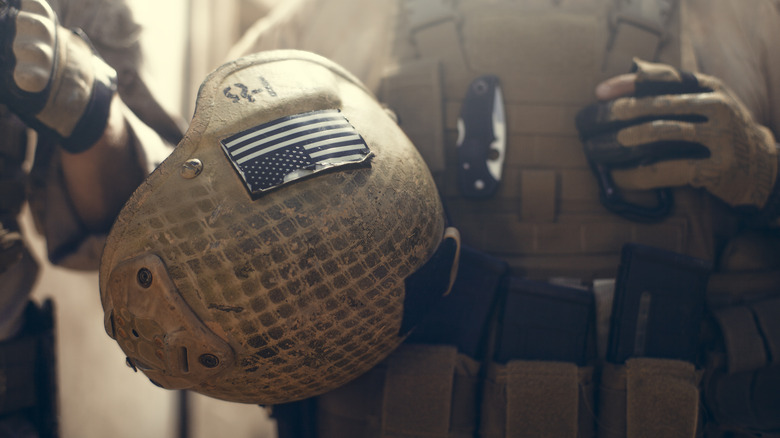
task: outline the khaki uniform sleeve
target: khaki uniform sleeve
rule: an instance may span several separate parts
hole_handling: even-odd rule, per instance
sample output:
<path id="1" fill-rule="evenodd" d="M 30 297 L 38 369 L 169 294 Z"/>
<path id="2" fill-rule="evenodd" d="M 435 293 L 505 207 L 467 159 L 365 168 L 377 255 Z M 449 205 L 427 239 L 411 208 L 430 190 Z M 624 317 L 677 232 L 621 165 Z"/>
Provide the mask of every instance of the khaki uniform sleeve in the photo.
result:
<path id="1" fill-rule="evenodd" d="M 36 152 L 35 165 L 30 177 L 30 191 L 29 202 L 36 226 L 45 238 L 49 260 L 55 264 L 72 269 L 87 270 L 97 269 L 107 234 L 92 234 L 80 221 L 66 189 L 60 164 L 60 152 L 56 145 L 39 143 Z M 167 142 L 156 132 L 140 120 L 129 109 L 124 108 L 131 143 L 136 155 L 137 165 L 150 174 L 167 156 L 174 146 Z"/>
<path id="2" fill-rule="evenodd" d="M 135 21 L 129 8 L 124 0 L 52 0 L 51 4 L 65 27 L 80 28 L 87 34 L 96 50 L 117 71 L 119 94 L 125 104 L 123 110 L 137 163 L 133 163 L 148 173 L 158 166 L 172 150 L 183 134 L 184 122 L 173 117 L 153 98 L 141 75 L 141 52 L 139 40 L 140 27 Z M 106 235 L 90 233 L 80 221 L 72 205 L 65 187 L 59 160 L 59 150 L 56 145 L 39 143 L 36 151 L 35 164 L 30 176 L 30 187 L 29 200 L 36 226 L 46 239 L 48 255 L 52 263 L 74 269 L 97 269 L 104 244 Z"/>

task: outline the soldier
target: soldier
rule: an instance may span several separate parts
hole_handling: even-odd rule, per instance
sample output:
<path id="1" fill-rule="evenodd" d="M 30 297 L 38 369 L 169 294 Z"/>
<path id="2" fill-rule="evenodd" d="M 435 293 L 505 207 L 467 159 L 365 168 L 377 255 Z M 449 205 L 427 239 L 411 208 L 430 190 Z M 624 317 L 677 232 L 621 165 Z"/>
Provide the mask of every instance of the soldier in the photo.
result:
<path id="1" fill-rule="evenodd" d="M 16 218 L 28 199 L 39 231 L 45 236 L 51 262 L 74 269 L 96 269 L 104 239 L 120 207 L 149 171 L 165 158 L 181 135 L 181 125 L 167 114 L 151 96 L 140 76 L 139 28 L 124 1 L 75 1 L 13 0 L 0 3 L 0 104 L 2 141 L 0 147 L 0 239 L 0 280 L 3 284 L 0 305 L 0 436 L 57 436 L 57 430 L 52 308 L 49 302 L 40 309 L 29 297 L 36 277 L 37 264 L 29 252 Z M 36 138 L 32 170 L 27 171 L 22 164 L 33 157 L 27 145 Z M 28 126 L 37 130 L 37 136 L 28 137 Z"/>
<path id="2" fill-rule="evenodd" d="M 140 197 L 127 208 L 126 231 L 113 240 L 120 255 L 105 259 L 101 285 L 109 333 L 167 387 L 191 386 L 221 398 L 272 405 L 282 436 L 568 436 L 633 437 L 754 436 L 778 431 L 777 373 L 780 247 L 776 228 L 778 191 L 776 134 L 780 128 L 780 59 L 776 45 L 780 20 L 772 1 L 567 1 L 403 0 L 375 4 L 300 0 L 274 9 L 241 46 L 251 51 L 283 46 L 313 51 L 343 63 L 373 87 L 424 158 L 441 194 L 449 222 L 463 237 L 457 278 L 449 295 L 426 306 L 403 305 L 403 315 L 418 315 L 411 333 L 399 320 L 384 321 L 405 340 L 390 356 L 374 338 L 352 335 L 339 321 L 300 305 L 300 295 L 316 302 L 318 281 L 295 288 L 296 279 L 277 271 L 263 277 L 262 269 L 291 269 L 289 255 L 272 244 L 255 263 L 241 263 L 221 246 L 254 234 L 242 227 L 237 239 L 220 237 L 206 218 L 191 228 L 204 237 L 197 247 L 186 246 L 173 230 L 139 243 L 132 239 L 137 214 L 160 215 Z M 205 377 L 169 358 L 146 364 L 141 346 L 158 341 L 174 352 L 165 334 L 179 325 L 131 335 L 143 319 L 163 320 L 146 306 L 131 304 L 130 273 L 145 274 L 143 263 L 170 268 L 160 273 L 210 330 L 209 344 L 231 363 Z M 352 316 L 339 302 L 379 311 L 365 292 L 374 290 L 363 259 L 353 277 L 347 252 L 329 275 L 311 277 L 328 285 L 333 309 Z M 282 224 L 297 220 L 308 204 L 284 203 L 292 195 L 281 189 L 278 215 L 269 211 L 244 223 L 259 224 L 260 241 L 245 240 L 245 248 L 287 240 Z M 325 231 L 293 265 L 318 271 L 333 245 Z M 228 157 L 243 134 L 243 121 L 219 135 Z M 353 234 L 355 248 L 408 258 Z M 356 282 L 354 292 L 332 292 L 339 275 Z M 253 204 L 208 205 L 220 217 Z M 369 372 L 351 363 L 353 350 L 365 351 Z M 328 379 L 321 368 L 338 373 L 338 362 L 352 371 L 343 379 Z M 320 90 L 302 80 L 294 102 L 306 101 L 308 90 Z M 131 306 L 133 323 L 116 326 L 116 316 Z M 219 277 L 213 281 L 198 271 L 205 262 Z M 290 116 L 261 96 L 275 116 Z M 373 334 L 386 341 L 388 333 L 377 326 Z M 375 29 L 393 29 L 388 39 Z M 238 394 L 230 385 L 250 385 Z M 220 248 L 209 263 L 209 248 Z M 326 215 L 320 227 L 331 231 Z M 307 99 L 322 103 L 317 92 Z M 161 231 L 171 225 L 158 219 Z M 300 326 L 307 337 L 295 336 Z"/>

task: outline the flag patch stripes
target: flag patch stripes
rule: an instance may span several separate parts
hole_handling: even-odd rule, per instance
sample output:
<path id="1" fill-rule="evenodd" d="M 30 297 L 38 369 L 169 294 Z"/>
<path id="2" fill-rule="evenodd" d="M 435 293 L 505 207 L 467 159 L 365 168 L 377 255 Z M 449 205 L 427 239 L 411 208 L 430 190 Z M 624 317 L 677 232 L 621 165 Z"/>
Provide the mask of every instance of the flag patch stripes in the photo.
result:
<path id="1" fill-rule="evenodd" d="M 257 194 L 270 190 L 278 186 L 333 167 L 365 162 L 372 154 L 364 139 L 338 110 L 325 110 L 305 113 L 286 117 L 254 127 L 236 134 L 221 141 L 222 148 L 244 181 L 250 193 Z"/>

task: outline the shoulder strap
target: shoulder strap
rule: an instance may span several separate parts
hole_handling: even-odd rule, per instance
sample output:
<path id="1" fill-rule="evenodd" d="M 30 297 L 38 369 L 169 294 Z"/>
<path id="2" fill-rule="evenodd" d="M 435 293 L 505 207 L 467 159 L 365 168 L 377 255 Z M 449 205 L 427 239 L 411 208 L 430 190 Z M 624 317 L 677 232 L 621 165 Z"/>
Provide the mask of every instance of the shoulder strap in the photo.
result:
<path id="1" fill-rule="evenodd" d="M 679 37 L 679 0 L 616 0 L 609 15 L 610 37 L 602 70 L 604 78 L 627 72 L 633 57 L 637 57 L 650 61 L 659 60 L 660 53 L 664 47 L 675 42 Z M 679 47 L 672 56 L 673 59 L 664 60 L 679 67 Z"/>

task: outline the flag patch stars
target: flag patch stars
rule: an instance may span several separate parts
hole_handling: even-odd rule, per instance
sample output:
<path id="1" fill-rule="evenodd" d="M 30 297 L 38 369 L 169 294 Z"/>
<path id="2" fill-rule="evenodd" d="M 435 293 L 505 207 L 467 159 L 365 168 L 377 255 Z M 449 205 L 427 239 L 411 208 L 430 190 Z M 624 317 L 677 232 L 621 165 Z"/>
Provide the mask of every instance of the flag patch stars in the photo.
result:
<path id="1" fill-rule="evenodd" d="M 362 163 L 373 155 L 363 138 L 337 109 L 311 112 L 285 117 L 244 131 L 222 140 L 221 144 L 223 149 L 244 181 L 251 194 L 261 194 L 281 185 L 333 167 Z"/>

